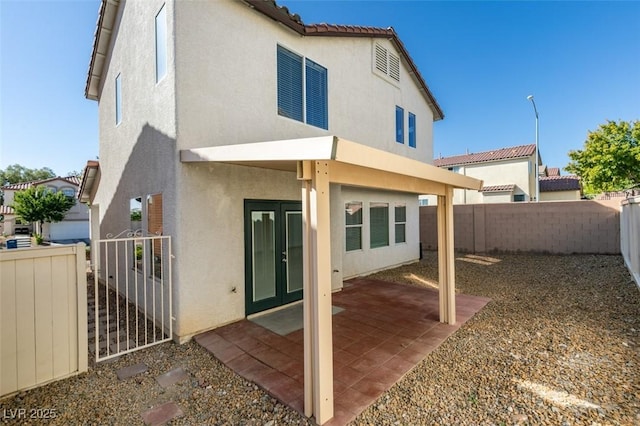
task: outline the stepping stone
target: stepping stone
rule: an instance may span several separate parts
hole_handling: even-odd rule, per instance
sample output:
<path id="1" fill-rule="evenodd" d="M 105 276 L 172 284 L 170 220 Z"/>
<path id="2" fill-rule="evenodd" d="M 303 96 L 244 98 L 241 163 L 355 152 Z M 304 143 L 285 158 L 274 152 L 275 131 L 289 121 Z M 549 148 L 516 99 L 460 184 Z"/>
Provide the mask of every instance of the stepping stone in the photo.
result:
<path id="1" fill-rule="evenodd" d="M 157 426 L 162 425 L 174 418 L 179 417 L 184 415 L 180 407 L 176 405 L 173 401 L 171 401 L 155 407 L 145 412 L 141 413 L 143 420 L 146 425 Z"/>
<path id="2" fill-rule="evenodd" d="M 188 379 L 188 373 L 181 367 L 177 368 L 172 370 L 156 378 L 157 382 L 164 388 L 166 388 L 181 381 Z"/>
<path id="3" fill-rule="evenodd" d="M 148 370 L 148 366 L 142 362 L 137 364 L 133 365 L 122 368 L 116 371 L 117 376 L 119 380 L 123 380 L 138 374 L 144 373 Z"/>

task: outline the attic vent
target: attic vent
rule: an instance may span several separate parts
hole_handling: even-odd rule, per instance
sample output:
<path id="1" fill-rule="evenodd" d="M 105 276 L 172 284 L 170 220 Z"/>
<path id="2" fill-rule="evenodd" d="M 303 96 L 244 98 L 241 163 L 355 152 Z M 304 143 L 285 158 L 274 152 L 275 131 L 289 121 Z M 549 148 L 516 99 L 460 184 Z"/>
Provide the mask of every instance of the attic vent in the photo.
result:
<path id="1" fill-rule="evenodd" d="M 375 71 L 379 72 L 391 78 L 397 82 L 400 82 L 400 58 L 389 51 L 384 47 L 375 42 L 374 47 L 374 63 Z"/>
<path id="2" fill-rule="evenodd" d="M 395 80 L 399 82 L 400 78 L 400 61 L 398 57 L 390 53 L 389 54 L 389 76 Z"/>
<path id="3" fill-rule="evenodd" d="M 387 72 L 387 50 L 383 47 L 375 43 L 375 68 L 379 71 L 386 74 Z"/>

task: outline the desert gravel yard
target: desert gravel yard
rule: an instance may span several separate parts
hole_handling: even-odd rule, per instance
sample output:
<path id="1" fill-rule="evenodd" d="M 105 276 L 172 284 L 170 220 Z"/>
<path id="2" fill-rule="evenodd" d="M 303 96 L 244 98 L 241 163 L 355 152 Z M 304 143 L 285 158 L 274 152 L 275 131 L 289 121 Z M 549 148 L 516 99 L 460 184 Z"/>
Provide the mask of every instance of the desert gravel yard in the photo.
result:
<path id="1" fill-rule="evenodd" d="M 564 256 L 511 254 L 507 255 L 477 256 L 460 254 L 456 263 L 457 290 L 462 293 L 490 297 L 492 301 L 360 415 L 353 424 L 362 425 L 510 425 L 514 424 L 549 425 L 639 425 L 640 418 L 640 293 L 619 256 L 574 255 Z M 91 367 L 88 373 L 0 400 L 0 415 L 3 423 L 38 424 L 143 424 L 142 413 L 162 403 L 173 400 L 182 412 L 171 424 L 275 425 L 309 423 L 302 415 L 280 404 L 254 385 L 231 372 L 194 341 L 183 345 L 167 343 Z M 425 259 L 419 263 L 376 274 L 375 278 L 421 286 L 432 286 L 437 280 L 437 261 L 435 253 L 426 253 Z M 179 366 L 187 372 L 185 379 L 165 389 L 155 378 Z M 147 371 L 124 380 L 117 379 L 116 370 L 138 363 L 146 363 Z M 19 409 L 24 409 L 27 417 L 16 418 Z"/>

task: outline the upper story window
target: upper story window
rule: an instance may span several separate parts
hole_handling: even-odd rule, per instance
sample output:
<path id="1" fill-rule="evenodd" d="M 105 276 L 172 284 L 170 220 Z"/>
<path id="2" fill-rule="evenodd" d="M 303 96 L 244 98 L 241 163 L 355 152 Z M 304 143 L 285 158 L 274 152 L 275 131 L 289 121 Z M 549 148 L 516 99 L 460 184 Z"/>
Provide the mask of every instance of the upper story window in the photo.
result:
<path id="1" fill-rule="evenodd" d="M 73 198 L 74 196 L 75 198 L 75 191 L 74 189 L 69 187 L 65 187 L 60 190 L 65 196 Z"/>
<path id="2" fill-rule="evenodd" d="M 411 147 L 415 148 L 416 146 L 416 115 L 410 112 L 408 114 L 408 143 L 409 147 Z"/>
<path id="3" fill-rule="evenodd" d="M 155 18 L 155 43 L 156 77 L 156 83 L 160 81 L 167 73 L 167 33 L 166 10 L 165 4 L 163 5 Z"/>
<path id="4" fill-rule="evenodd" d="M 324 129 L 328 129 L 328 96 L 327 69 L 313 61 L 296 54 L 278 45 L 277 50 L 277 76 L 278 114 L 302 122 Z"/>
<path id="5" fill-rule="evenodd" d="M 446 169 L 455 173 L 460 173 L 460 166 L 450 166 L 452 167 L 449 167 Z"/>
<path id="6" fill-rule="evenodd" d="M 398 83 L 400 80 L 400 58 L 389 51 L 389 50 L 377 43 L 374 43 L 374 70 L 389 77 Z"/>
<path id="7" fill-rule="evenodd" d="M 404 110 L 402 107 L 396 106 L 396 118 L 395 120 L 396 124 L 395 129 L 396 127 L 396 142 L 404 144 Z"/>
<path id="8" fill-rule="evenodd" d="M 122 120 L 122 104 L 121 81 L 121 76 L 122 75 L 118 74 L 115 80 L 115 109 L 116 125 L 120 124 Z"/>

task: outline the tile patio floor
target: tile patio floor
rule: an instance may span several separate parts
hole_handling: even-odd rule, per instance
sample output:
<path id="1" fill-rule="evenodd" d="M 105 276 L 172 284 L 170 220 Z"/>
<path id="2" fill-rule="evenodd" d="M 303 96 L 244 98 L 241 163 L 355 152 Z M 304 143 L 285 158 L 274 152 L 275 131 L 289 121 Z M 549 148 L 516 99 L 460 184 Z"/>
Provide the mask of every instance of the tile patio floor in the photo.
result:
<path id="1" fill-rule="evenodd" d="M 456 294 L 457 322 L 454 326 L 439 323 L 439 304 L 437 291 L 365 278 L 358 278 L 345 283 L 345 290 L 332 294 L 332 304 L 345 310 L 333 316 L 334 392 L 334 417 L 327 425 L 344 425 L 351 421 L 423 359 L 466 321 L 488 303 L 488 298 Z M 303 414 L 303 330 L 297 330 L 285 336 L 281 336 L 247 320 L 243 320 L 196 336 L 195 340 L 222 362 L 246 379 L 254 382 L 283 403 Z"/>

